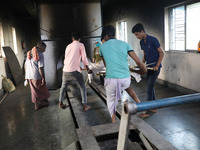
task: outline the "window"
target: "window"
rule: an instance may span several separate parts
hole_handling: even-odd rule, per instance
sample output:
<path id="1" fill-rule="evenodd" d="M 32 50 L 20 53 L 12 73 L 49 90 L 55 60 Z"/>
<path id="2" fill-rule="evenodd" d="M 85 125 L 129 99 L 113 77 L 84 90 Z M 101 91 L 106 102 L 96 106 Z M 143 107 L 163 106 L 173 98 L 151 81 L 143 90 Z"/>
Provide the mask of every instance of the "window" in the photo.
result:
<path id="1" fill-rule="evenodd" d="M 186 13 L 187 14 L 186 19 L 186 25 L 187 23 L 186 30 L 186 36 L 187 34 L 186 43 L 186 49 L 191 50 L 197 49 L 197 45 L 200 39 L 200 2 L 193 4 L 187 6 Z"/>
<path id="2" fill-rule="evenodd" d="M 184 50 L 185 40 L 185 8 L 184 6 L 180 6 L 180 7 L 173 8 L 171 11 L 170 17 L 171 19 L 170 30 L 171 28 L 170 33 L 170 49 L 175 50 Z"/>
<path id="3" fill-rule="evenodd" d="M 165 20 L 165 49 L 168 50 L 178 50 L 182 51 L 189 50 L 197 50 L 197 46 L 200 39 L 200 26 L 199 28 L 200 20 L 199 18 L 200 14 L 200 2 L 196 3 L 190 4 L 185 4 L 173 7 L 169 7 L 165 9 L 165 15 L 166 13 Z"/>
<path id="4" fill-rule="evenodd" d="M 127 22 L 125 21 L 121 21 L 116 23 L 117 31 L 116 29 L 117 33 L 117 39 L 120 40 L 127 42 Z"/>
<path id="5" fill-rule="evenodd" d="M 0 23 L 0 57 L 5 57 L 5 56 L 4 52 L 2 48 L 4 45 L 3 31 L 2 23 Z"/>
<path id="6" fill-rule="evenodd" d="M 11 27 L 12 31 L 13 41 L 14 50 L 15 54 L 18 54 L 17 45 L 16 32 L 15 28 Z"/>

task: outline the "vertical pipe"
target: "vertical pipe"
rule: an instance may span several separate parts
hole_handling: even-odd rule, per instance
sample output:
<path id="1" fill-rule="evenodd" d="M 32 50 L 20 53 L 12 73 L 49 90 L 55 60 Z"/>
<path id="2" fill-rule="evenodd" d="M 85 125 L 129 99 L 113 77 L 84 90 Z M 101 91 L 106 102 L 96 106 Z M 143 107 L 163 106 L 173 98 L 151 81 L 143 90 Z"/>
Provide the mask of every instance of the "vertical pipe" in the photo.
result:
<path id="1" fill-rule="evenodd" d="M 117 150 L 126 150 L 127 148 L 128 135 L 129 127 L 129 112 L 128 107 L 126 103 L 127 102 L 125 102 L 122 108 L 122 113 L 121 118 L 119 131 L 118 140 Z"/>

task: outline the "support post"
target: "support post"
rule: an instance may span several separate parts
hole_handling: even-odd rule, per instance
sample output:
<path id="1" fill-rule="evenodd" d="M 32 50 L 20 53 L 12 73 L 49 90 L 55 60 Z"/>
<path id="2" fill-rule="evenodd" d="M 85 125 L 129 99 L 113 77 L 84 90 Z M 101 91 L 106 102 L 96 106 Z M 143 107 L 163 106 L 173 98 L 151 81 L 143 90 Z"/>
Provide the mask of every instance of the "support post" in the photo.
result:
<path id="1" fill-rule="evenodd" d="M 122 109 L 122 113 L 121 118 L 119 131 L 118 140 L 117 150 L 127 150 L 127 146 L 129 127 L 129 111 L 126 103 L 128 102 L 126 101 L 123 106 Z"/>
<path id="2" fill-rule="evenodd" d="M 120 125 L 119 132 L 118 141 L 117 150 L 126 150 L 127 148 L 128 130 L 130 115 L 133 115 L 137 113 L 138 112 L 153 109 L 163 108 L 172 106 L 176 106 L 186 104 L 188 104 L 200 102 L 200 94 L 198 93 L 194 94 L 193 94 L 181 96 L 169 98 L 165 98 L 165 99 L 151 101 L 139 103 L 128 103 L 128 101 L 125 102 L 122 108 L 122 112 Z"/>

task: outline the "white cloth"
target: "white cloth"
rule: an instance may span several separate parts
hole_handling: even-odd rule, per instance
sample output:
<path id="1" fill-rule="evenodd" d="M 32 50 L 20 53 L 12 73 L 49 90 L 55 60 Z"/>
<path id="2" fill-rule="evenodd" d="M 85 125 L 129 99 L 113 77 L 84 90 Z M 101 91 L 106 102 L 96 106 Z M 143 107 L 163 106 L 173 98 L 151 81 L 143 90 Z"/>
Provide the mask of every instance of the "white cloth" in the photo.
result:
<path id="1" fill-rule="evenodd" d="M 142 79 L 141 80 L 141 75 L 137 73 L 133 72 L 130 72 L 131 76 L 133 76 L 135 79 L 137 83 L 141 81 Z"/>
<path id="2" fill-rule="evenodd" d="M 100 63 L 90 63 L 88 67 L 89 67 L 89 69 L 93 71 L 94 74 L 101 72 L 106 72 L 106 67 L 104 67 L 103 61 L 98 62 Z"/>
<path id="3" fill-rule="evenodd" d="M 93 78 L 92 72 L 91 75 L 89 72 L 88 77 L 89 83 L 91 83 L 91 81 Z"/>
<path id="4" fill-rule="evenodd" d="M 112 116 L 116 111 L 116 109 L 118 102 L 118 100 L 121 99 L 121 91 L 125 90 L 126 89 L 130 86 L 131 80 L 131 78 L 129 77 L 127 78 L 121 79 L 117 79 L 105 78 L 105 81 L 104 86 L 106 91 L 107 101 L 107 105 L 111 118 Z"/>

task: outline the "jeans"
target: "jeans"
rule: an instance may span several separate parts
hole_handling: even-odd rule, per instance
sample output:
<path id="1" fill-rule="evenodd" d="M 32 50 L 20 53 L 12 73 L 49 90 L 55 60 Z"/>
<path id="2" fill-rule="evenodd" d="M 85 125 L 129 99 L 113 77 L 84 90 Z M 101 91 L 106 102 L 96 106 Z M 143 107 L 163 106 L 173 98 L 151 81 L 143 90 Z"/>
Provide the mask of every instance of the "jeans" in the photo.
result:
<path id="1" fill-rule="evenodd" d="M 155 82 L 160 72 L 160 69 L 157 71 L 148 70 L 147 75 L 147 101 L 157 100 L 156 99 L 154 86 L 155 84 Z M 149 113 L 149 111 L 146 112 Z"/>
<path id="2" fill-rule="evenodd" d="M 83 103 L 87 103 L 87 94 L 83 78 L 83 76 L 80 72 L 76 71 L 72 72 L 63 72 L 62 81 L 62 83 L 60 91 L 59 102 L 62 102 L 64 97 L 65 92 L 68 86 L 70 81 L 72 80 L 76 80 L 77 83 L 79 87 L 81 92 L 82 102 Z"/>

